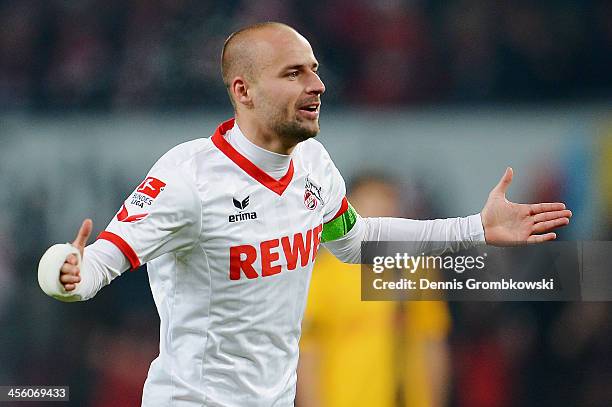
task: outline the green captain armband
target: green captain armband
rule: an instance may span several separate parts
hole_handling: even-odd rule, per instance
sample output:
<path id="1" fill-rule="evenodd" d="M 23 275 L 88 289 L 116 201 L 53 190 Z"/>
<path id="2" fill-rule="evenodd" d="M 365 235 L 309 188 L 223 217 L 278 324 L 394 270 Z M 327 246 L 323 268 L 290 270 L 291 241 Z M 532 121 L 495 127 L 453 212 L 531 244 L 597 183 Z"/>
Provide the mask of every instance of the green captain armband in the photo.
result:
<path id="1" fill-rule="evenodd" d="M 323 243 L 339 239 L 348 233 L 354 226 L 357 220 L 357 214 L 353 207 L 348 202 L 348 209 L 341 215 L 329 222 L 324 224 L 321 236 L 321 242 Z"/>

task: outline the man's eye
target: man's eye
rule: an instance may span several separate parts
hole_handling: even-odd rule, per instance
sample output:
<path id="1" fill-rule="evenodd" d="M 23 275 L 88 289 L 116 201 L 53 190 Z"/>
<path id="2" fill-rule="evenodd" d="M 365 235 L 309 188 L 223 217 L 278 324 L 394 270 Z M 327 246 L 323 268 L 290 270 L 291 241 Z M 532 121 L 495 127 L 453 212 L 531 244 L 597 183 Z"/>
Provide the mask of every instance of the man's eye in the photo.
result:
<path id="1" fill-rule="evenodd" d="M 297 71 L 293 71 L 288 74 L 288 76 L 289 78 L 294 79 L 298 77 L 298 73 Z"/>

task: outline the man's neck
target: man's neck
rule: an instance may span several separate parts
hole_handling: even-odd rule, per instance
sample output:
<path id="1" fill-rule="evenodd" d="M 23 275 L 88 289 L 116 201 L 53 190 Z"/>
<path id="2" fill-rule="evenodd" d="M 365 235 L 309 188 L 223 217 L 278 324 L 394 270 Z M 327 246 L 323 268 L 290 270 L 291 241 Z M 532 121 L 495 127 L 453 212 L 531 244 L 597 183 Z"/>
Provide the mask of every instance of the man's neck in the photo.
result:
<path id="1" fill-rule="evenodd" d="M 241 130 L 238 124 L 235 124 L 234 127 L 226 132 L 225 138 L 230 145 L 239 153 L 256 166 L 275 179 L 279 180 L 286 175 L 291 163 L 292 155 L 279 154 L 265 149 L 256 145 L 247 138 Z"/>
<path id="2" fill-rule="evenodd" d="M 247 139 L 257 146 L 269 151 L 279 154 L 290 155 L 297 144 L 297 142 L 292 142 L 281 137 L 270 130 L 263 128 L 256 122 L 252 120 L 248 120 L 236 114 L 236 122 Z"/>

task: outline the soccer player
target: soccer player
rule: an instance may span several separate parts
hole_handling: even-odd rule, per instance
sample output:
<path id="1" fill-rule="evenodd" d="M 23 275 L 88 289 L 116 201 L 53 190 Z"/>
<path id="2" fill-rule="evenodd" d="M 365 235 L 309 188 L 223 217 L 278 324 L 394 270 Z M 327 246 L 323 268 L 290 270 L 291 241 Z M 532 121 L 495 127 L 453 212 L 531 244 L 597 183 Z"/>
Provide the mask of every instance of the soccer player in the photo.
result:
<path id="1" fill-rule="evenodd" d="M 422 241 L 419 252 L 445 249 L 454 250 L 479 244 L 512 244 L 555 239 L 552 228 L 567 224 L 571 215 L 562 203 L 523 205 L 508 202 L 504 195 L 513 175 L 509 168 L 491 193 L 481 213 L 463 218 L 423 221 L 392 218 L 361 218 L 346 201 L 344 181 L 322 145 L 313 139 L 319 131 L 319 112 L 325 87 L 318 74 L 318 63 L 307 40 L 295 30 L 281 23 L 263 23 L 240 30 L 228 38 L 222 51 L 222 74 L 235 110 L 235 118 L 222 123 L 210 138 L 197 139 L 177 146 L 161 157 L 94 243 L 85 247 L 93 226 L 90 220 L 84 221 L 72 245 L 55 245 L 44 254 L 39 269 L 39 281 L 45 293 L 64 301 L 87 300 L 121 273 L 147 263 L 152 294 L 160 317 L 160 354 L 152 363 L 143 390 L 142 406 L 288 406 L 294 403 L 300 329 L 313 262 L 320 242 L 344 262 L 359 263 L 361 240 Z"/>
<path id="2" fill-rule="evenodd" d="M 450 374 L 447 338 L 451 322 L 447 303 L 440 301 L 361 301 L 361 270 L 359 265 L 342 263 L 326 250 L 320 250 L 313 271 L 302 327 L 296 401 L 299 407 L 318 407 L 323 406 L 344 407 L 365 406 L 388 407 L 441 407 L 447 405 Z M 398 216 L 403 212 L 400 185 L 384 174 L 363 173 L 353 179 L 349 186 L 348 199 L 361 216 Z M 435 279 L 436 270 L 429 271 Z"/>

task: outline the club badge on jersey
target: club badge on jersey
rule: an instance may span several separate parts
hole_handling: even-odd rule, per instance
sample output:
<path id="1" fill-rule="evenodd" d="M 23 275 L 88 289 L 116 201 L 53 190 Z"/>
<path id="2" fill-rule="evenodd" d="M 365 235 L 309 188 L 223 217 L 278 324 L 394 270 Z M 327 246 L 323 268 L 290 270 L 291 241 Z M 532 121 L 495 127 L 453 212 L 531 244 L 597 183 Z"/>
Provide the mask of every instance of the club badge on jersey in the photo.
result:
<path id="1" fill-rule="evenodd" d="M 316 209 L 319 203 L 323 204 L 321 192 L 321 187 L 317 185 L 307 176 L 306 179 L 305 186 L 304 203 L 307 209 L 312 210 Z"/>
<path id="2" fill-rule="evenodd" d="M 116 214 L 117 218 L 120 222 L 133 223 L 142 220 L 148 216 L 148 212 L 134 214 L 130 215 L 128 208 L 129 205 L 130 209 L 135 208 L 145 209 L 152 205 L 155 200 L 161 192 L 165 189 L 166 183 L 154 177 L 147 177 L 138 187 L 135 191 L 122 206 L 121 210 Z M 126 205 L 129 201 L 128 207 Z"/>

